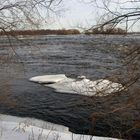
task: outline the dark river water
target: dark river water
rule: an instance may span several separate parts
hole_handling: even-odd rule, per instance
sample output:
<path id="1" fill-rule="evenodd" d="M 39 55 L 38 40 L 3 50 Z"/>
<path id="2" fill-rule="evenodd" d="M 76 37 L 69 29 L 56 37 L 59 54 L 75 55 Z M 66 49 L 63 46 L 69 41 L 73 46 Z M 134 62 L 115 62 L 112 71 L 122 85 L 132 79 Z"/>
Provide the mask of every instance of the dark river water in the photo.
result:
<path id="1" fill-rule="evenodd" d="M 125 53 L 127 53 L 127 50 L 140 44 L 140 36 L 135 36 L 131 35 L 127 36 L 102 36 L 104 35 L 90 36 L 79 35 L 77 36 L 38 36 L 19 37 L 18 40 L 10 37 L 10 41 L 5 37 L 0 37 L 0 97 L 3 99 L 0 99 L 0 113 L 7 114 L 24 117 L 31 117 L 48 121 L 55 123 L 64 125 L 69 127 L 71 131 L 78 133 L 88 133 L 90 127 L 91 127 L 89 119 L 88 119 L 92 112 L 93 105 L 88 102 L 92 102 L 89 97 L 64 93 L 58 93 L 51 89 L 35 83 L 29 82 L 28 79 L 33 76 L 49 74 L 65 74 L 70 77 L 76 77 L 79 75 L 84 75 L 90 79 L 95 80 L 101 78 L 103 78 L 115 73 L 117 69 L 121 71 L 127 68 L 122 69 Z"/>

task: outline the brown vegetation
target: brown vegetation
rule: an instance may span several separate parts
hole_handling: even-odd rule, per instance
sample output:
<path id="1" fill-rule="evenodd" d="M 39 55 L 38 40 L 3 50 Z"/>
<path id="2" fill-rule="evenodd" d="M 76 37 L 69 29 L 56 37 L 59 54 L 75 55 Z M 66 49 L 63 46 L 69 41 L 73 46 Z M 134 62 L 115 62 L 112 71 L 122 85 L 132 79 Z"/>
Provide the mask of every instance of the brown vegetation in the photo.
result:
<path id="1" fill-rule="evenodd" d="M 128 33 L 124 30 L 120 28 L 116 28 L 106 27 L 99 27 L 97 28 L 93 28 L 95 29 L 85 31 L 85 34 L 89 35 L 92 34 L 109 34 L 120 35 Z"/>
<path id="2" fill-rule="evenodd" d="M 90 118 L 91 121 L 93 126 L 91 130 L 90 131 L 91 133 L 97 135 L 101 135 L 113 137 L 129 139 L 134 140 L 139 140 L 140 138 L 140 78 L 140 74 L 139 70 L 140 66 L 140 52 L 139 45 L 138 47 L 134 49 L 134 48 L 130 49 L 125 55 L 126 55 L 125 62 L 127 66 L 127 70 L 125 70 L 117 74 L 119 72 L 115 72 L 110 78 L 116 80 L 118 79 L 119 82 L 124 84 L 123 85 L 127 88 L 125 90 L 105 97 L 93 97 L 91 100 L 91 104 L 93 104 L 92 112 Z"/>
<path id="3" fill-rule="evenodd" d="M 80 34 L 80 31 L 76 29 L 71 29 L 65 30 L 67 29 L 52 30 L 49 29 L 45 30 L 16 30 L 6 31 L 8 32 L 4 31 L 6 32 L 2 31 L 1 30 L 0 35 L 10 35 L 14 36 L 19 35 L 69 35 Z"/>
<path id="4" fill-rule="evenodd" d="M 140 89 L 137 87 L 138 88 L 134 87 L 137 89 L 133 90 L 126 91 L 119 93 L 117 93 L 113 95 L 107 97 L 101 98 L 94 97 L 93 96 L 92 101 L 94 100 L 94 103 L 91 103 L 97 106 L 93 108 L 93 112 L 90 117 L 89 119 L 91 120 L 93 126 L 91 130 L 90 131 L 93 135 L 97 135 L 101 136 L 102 135 L 112 137 L 123 138 L 132 139 L 130 140 L 136 139 L 138 140 L 140 137 L 140 115 L 139 111 L 140 107 L 140 102 L 139 104 L 140 96 L 138 92 L 136 92 Z"/>
<path id="5" fill-rule="evenodd" d="M 4 81 L 3 84 L 0 85 L 1 90 L 0 91 L 1 91 L 0 94 L 0 101 L 1 107 L 5 106 L 3 107 L 8 107 L 9 109 L 13 109 L 13 108 L 18 110 L 20 105 L 20 103 L 18 102 L 20 102 L 17 98 L 13 98 L 11 93 L 12 87 L 10 85 L 8 80 L 6 81 Z"/>

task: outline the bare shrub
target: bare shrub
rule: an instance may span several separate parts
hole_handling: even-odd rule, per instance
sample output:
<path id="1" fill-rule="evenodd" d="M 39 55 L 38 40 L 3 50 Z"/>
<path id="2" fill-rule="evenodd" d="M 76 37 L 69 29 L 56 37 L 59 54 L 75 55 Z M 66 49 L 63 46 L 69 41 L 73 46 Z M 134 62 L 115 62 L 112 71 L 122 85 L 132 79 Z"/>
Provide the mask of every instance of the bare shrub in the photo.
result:
<path id="1" fill-rule="evenodd" d="M 108 78 L 116 80 L 121 83 L 126 87 L 126 90 L 110 95 L 107 97 L 101 98 L 93 97 L 94 105 L 93 112 L 90 117 L 92 124 L 93 124 L 92 133 L 96 135 L 112 136 L 120 138 L 135 139 L 139 139 L 140 137 L 139 121 L 140 113 L 140 72 L 139 74 L 140 68 L 140 49 L 139 45 L 134 47 L 130 46 L 126 49 L 127 54 L 124 54 L 124 66 L 123 64 L 121 70 L 116 70 L 114 74 L 110 75 Z M 106 0 L 98 1 L 100 0 L 93 1 L 95 0 L 91 0 L 87 3 L 91 4 L 99 10 L 101 11 L 101 15 L 100 15 L 96 25 L 94 25 L 89 29 L 85 32 L 88 34 L 92 33 L 92 30 L 94 34 L 103 33 L 114 33 L 118 33 L 125 34 L 131 31 L 133 32 L 133 28 L 136 24 L 139 25 L 140 15 L 140 10 L 139 6 L 140 2 L 139 0 L 124 0 L 126 1 L 118 0 Z M 123 30 L 119 29 L 123 26 Z"/>
<path id="2" fill-rule="evenodd" d="M 101 135 L 115 137 L 120 138 L 135 139 L 139 139 L 140 135 L 139 121 L 140 113 L 140 78 L 139 80 L 140 75 L 139 71 L 140 65 L 139 61 L 140 59 L 140 54 L 139 47 L 132 47 L 132 48 L 128 50 L 126 54 L 124 56 L 125 60 L 124 61 L 124 65 L 123 67 L 122 65 L 122 71 L 118 74 L 119 69 L 118 71 L 117 69 L 114 74 L 110 75 L 109 79 L 113 81 L 117 81 L 125 86 L 125 90 L 111 94 L 102 98 L 93 97 L 92 100 L 94 101 L 93 104 L 97 106 L 93 108 L 93 112 L 90 117 L 90 119 L 93 125 L 92 129 L 89 131 L 94 135 Z M 126 67 L 126 69 L 123 68 L 124 67 Z"/>

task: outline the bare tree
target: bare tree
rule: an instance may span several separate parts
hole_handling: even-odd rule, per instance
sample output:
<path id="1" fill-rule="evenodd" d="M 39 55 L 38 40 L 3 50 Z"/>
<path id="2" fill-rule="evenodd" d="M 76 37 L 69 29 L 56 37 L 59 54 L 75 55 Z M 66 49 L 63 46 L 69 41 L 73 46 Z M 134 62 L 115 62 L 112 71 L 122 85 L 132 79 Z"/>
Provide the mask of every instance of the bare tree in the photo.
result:
<path id="1" fill-rule="evenodd" d="M 20 30 L 30 30 L 39 29 L 39 28 L 48 24 L 48 17 L 58 13 L 59 5 L 60 4 L 62 0 L 1 0 L 0 3 L 0 33 L 6 35 L 12 50 L 12 52 L 16 57 L 17 55 L 17 59 L 20 59 L 20 57 L 16 52 L 12 45 L 11 39 L 10 36 L 14 37 L 15 38 L 21 42 L 17 36 L 16 37 L 16 33 L 9 32 L 9 31 Z M 23 43 L 25 43 L 24 41 Z M 4 62 L 5 64 L 5 61 Z"/>
<path id="2" fill-rule="evenodd" d="M 140 9 L 139 4 L 140 6 L 140 1 L 138 0 L 100 0 L 82 0 L 86 3 L 92 4 L 96 9 L 100 9 L 100 14 L 97 25 L 99 26 L 112 25 L 114 27 L 118 25 L 123 25 L 127 31 L 131 29 L 132 29 L 132 27 L 139 22 L 140 18 Z M 94 25 L 92 28 L 95 27 Z"/>
<path id="3" fill-rule="evenodd" d="M 50 1 L 44 0 L 38 0 L 40 1 L 32 0 L 18 0 L 20 1 L 14 0 L 1 0 L 0 3 L 0 28 L 3 29 L 14 29 L 18 27 L 19 28 L 30 27 L 39 27 L 39 23 L 43 22 L 47 15 L 51 12 L 55 12 L 54 8 L 59 5 L 62 1 L 63 0 L 48 0 Z M 140 6 L 139 8 L 140 1 L 138 0 L 100 0 L 82 0 L 86 3 L 90 3 L 95 7 L 100 9 L 100 17 L 97 24 L 99 26 L 104 26 L 110 24 L 108 25 L 116 26 L 122 24 L 124 25 L 127 31 L 137 23 L 139 22 L 140 18 Z M 92 28 L 95 27 L 94 25 Z"/>
<path id="4" fill-rule="evenodd" d="M 48 0 L 50 1 L 44 0 L 7 0 L 1 0 L 0 3 L 0 29 L 4 31 L 9 31 L 9 30 L 29 28 L 38 28 L 41 24 L 42 23 L 46 23 L 43 21 L 47 21 L 46 18 L 47 16 L 56 10 L 55 7 L 58 6 L 61 1 L 62 0 Z"/>
<path id="5" fill-rule="evenodd" d="M 100 98 L 98 99 L 94 97 L 94 103 L 98 106 L 96 107 L 95 107 L 92 116 L 91 114 L 91 119 L 93 123 L 93 131 L 92 129 L 93 134 L 111 136 L 123 138 L 135 139 L 139 139 L 140 137 L 140 129 L 139 125 L 140 119 L 140 110 L 139 106 L 140 96 L 139 92 L 140 88 L 139 86 L 140 84 L 140 72 L 139 74 L 140 68 L 140 49 L 139 44 L 134 46 L 135 42 L 132 46 L 127 47 L 127 51 L 124 55 L 124 65 L 122 65 L 122 70 L 125 66 L 126 68 L 123 72 L 119 74 L 119 78 L 117 75 L 117 70 L 111 78 L 116 78 L 121 79 L 120 76 L 122 77 L 125 82 L 126 83 L 124 83 L 127 88 L 127 90 L 119 93 L 119 94 L 109 96 L 104 98 L 105 99 Z M 140 18 L 140 0 L 88 0 L 84 0 L 84 2 L 91 4 L 99 10 L 100 10 L 100 15 L 97 24 L 92 26 L 91 28 L 87 30 L 87 31 L 106 28 L 110 28 L 113 29 L 117 27 L 121 27 L 125 29 L 127 33 L 127 31 L 132 31 L 136 24 L 139 24 Z M 105 129 L 103 134 L 100 133 L 102 129 L 103 128 L 107 128 L 107 132 Z M 123 44 L 122 47 L 126 47 Z M 100 109 L 97 107 L 100 106 Z"/>
<path id="6" fill-rule="evenodd" d="M 92 110 L 93 112 L 90 118 L 93 123 L 93 127 L 90 133 L 94 135 L 111 136 L 124 138 L 133 135 L 140 137 L 140 114 L 139 109 L 140 111 L 140 106 L 139 102 L 140 98 L 138 85 L 137 84 L 135 90 L 129 87 L 129 91 L 125 91 L 114 94 L 110 96 L 104 97 L 93 97 L 89 106 L 93 107 Z M 15 29 L 21 29 L 34 27 L 33 28 L 39 27 L 41 22 L 43 22 L 46 16 L 50 12 L 54 12 L 54 7 L 58 5 L 63 0 L 38 0 L 40 1 L 34 0 L 0 0 L 0 29 L 4 32 Z M 113 28 L 121 24 L 121 25 L 125 26 L 125 30 L 127 31 L 137 23 L 139 22 L 140 16 L 140 10 L 139 3 L 140 5 L 140 0 L 93 0 L 88 1 L 84 0 L 84 1 L 89 3 L 100 9 L 102 15 L 100 17 L 96 26 L 92 26 L 91 29 L 101 27 L 108 25 Z M 139 62 L 140 48 L 138 45 L 137 48 L 133 48 L 128 52 L 126 56 L 126 60 L 129 60 L 130 67 L 136 65 L 138 66 L 137 73 L 139 70 Z M 134 75 L 134 71 L 131 71 L 128 76 L 130 82 L 125 86 L 130 87 L 134 83 L 139 80 L 139 72 L 138 75 Z M 103 131 L 103 129 L 107 129 Z M 94 99 L 94 104 L 93 102 Z"/>

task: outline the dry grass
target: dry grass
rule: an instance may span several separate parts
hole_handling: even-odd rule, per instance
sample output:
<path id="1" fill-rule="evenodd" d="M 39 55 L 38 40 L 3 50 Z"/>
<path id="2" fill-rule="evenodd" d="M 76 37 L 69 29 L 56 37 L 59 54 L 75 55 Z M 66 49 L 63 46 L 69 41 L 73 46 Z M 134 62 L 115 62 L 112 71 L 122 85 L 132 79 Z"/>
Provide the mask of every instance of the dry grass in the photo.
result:
<path id="1" fill-rule="evenodd" d="M 97 135 L 101 135 L 114 137 L 121 138 L 129 138 L 133 139 L 135 137 L 140 137 L 140 92 L 140 87 L 136 84 L 130 87 L 127 91 L 123 91 L 118 93 L 115 93 L 111 95 L 101 98 L 93 97 L 91 100 L 95 102 L 91 104 L 96 104 L 96 108 L 92 109 L 94 110 L 90 117 L 89 118 L 91 121 L 93 127 L 91 128 L 90 133 Z"/>

